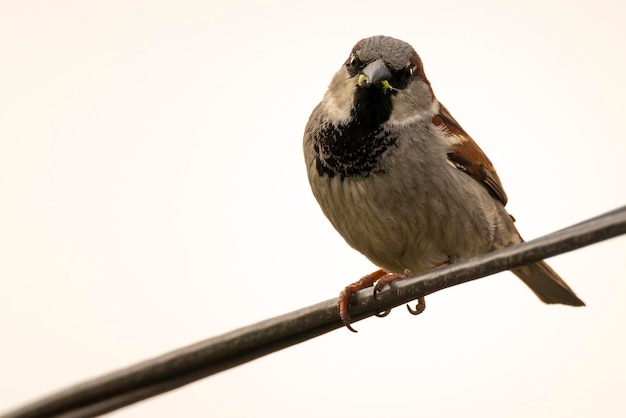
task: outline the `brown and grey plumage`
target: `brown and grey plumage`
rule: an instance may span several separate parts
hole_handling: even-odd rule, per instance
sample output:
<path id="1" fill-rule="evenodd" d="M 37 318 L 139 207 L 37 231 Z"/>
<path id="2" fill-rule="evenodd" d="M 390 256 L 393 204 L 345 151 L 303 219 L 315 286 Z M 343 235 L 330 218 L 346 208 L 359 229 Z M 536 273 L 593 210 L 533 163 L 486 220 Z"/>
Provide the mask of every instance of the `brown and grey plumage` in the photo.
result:
<path id="1" fill-rule="evenodd" d="M 334 76 L 322 101 L 313 111 L 305 130 L 303 147 L 311 188 L 324 213 L 348 243 L 382 269 L 345 288 L 340 299 L 340 313 L 347 326 L 350 322 L 347 307 L 351 293 L 380 279 L 383 284 L 403 276 L 406 271 L 416 273 L 522 242 L 511 217 L 505 209 L 507 197 L 491 162 L 471 138 L 436 98 L 423 70 L 421 59 L 409 44 L 391 37 L 377 36 L 358 41 L 346 62 Z M 555 272 L 544 261 L 512 270 L 545 302 L 579 306 L 585 305 Z"/>

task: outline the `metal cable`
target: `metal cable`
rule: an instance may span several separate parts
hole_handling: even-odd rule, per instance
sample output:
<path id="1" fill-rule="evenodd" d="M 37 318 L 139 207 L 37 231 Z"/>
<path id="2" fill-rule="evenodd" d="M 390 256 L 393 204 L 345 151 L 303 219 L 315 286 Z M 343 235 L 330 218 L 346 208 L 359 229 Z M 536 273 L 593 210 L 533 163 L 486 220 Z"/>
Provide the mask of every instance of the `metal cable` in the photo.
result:
<path id="1" fill-rule="evenodd" d="M 337 299 L 331 299 L 321 303 L 235 330 L 171 352 L 124 369 L 81 383 L 5 414 L 4 418 L 49 417 L 89 417 L 99 415 L 165 392 L 342 327 L 336 306 Z M 579 248 L 626 233 L 626 206 L 605 214 L 534 240 L 398 281 L 378 294 L 375 300 L 371 289 L 358 292 L 355 296 L 355 304 L 350 307 L 351 317 L 356 321 L 443 289 Z"/>

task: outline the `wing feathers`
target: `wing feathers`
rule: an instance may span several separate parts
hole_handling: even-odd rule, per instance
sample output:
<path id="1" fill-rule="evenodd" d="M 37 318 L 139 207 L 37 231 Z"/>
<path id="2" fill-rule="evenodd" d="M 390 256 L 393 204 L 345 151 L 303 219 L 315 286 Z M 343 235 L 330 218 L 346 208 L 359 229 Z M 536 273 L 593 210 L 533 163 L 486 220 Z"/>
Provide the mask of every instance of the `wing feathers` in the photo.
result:
<path id="1" fill-rule="evenodd" d="M 482 184 L 488 190 L 490 194 L 504 205 L 506 205 L 508 199 L 492 163 L 484 153 L 473 140 L 462 128 L 450 114 L 442 104 L 439 113 L 432 118 L 432 122 L 450 136 L 455 138 L 451 146 L 451 150 L 447 155 L 448 159 L 452 162 L 454 166 L 463 171 Z"/>

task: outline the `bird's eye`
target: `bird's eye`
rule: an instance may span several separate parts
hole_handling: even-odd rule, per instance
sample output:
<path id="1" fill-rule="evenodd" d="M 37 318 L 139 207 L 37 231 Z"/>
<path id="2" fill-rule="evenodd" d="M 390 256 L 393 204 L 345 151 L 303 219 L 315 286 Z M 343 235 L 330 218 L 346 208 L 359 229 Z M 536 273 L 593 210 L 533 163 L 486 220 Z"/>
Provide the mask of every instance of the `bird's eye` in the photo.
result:
<path id="1" fill-rule="evenodd" d="M 363 63 L 361 61 L 357 56 L 356 54 L 352 54 L 349 61 L 349 64 L 354 67 L 358 67 L 362 66 Z"/>
<path id="2" fill-rule="evenodd" d="M 353 53 L 350 57 L 346 63 L 346 67 L 347 67 L 349 73 L 353 75 L 355 74 L 364 67 L 364 63 L 359 59 L 355 53 Z"/>
<path id="3" fill-rule="evenodd" d="M 412 76 L 414 72 L 415 67 L 413 66 L 411 66 L 404 69 L 403 72 L 404 77 L 408 78 Z"/>

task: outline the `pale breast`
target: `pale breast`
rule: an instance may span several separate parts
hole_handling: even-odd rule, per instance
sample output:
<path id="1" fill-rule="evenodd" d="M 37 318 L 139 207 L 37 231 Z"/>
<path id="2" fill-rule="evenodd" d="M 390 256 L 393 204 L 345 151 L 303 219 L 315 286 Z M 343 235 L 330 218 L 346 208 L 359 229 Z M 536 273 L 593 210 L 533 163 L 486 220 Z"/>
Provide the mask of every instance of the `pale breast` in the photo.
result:
<path id="1" fill-rule="evenodd" d="M 310 182 L 314 194 L 323 211 L 336 229 L 351 246 L 362 253 L 378 266 L 389 271 L 401 273 L 406 269 L 417 273 L 450 261 L 466 258 L 489 251 L 493 243 L 500 216 L 493 198 L 473 179 L 447 163 L 445 144 L 440 144 L 425 130 L 410 138 L 401 137 L 382 153 L 377 161 L 377 169 L 366 175 L 330 176 L 317 168 L 315 144 L 305 137 L 305 154 Z"/>

